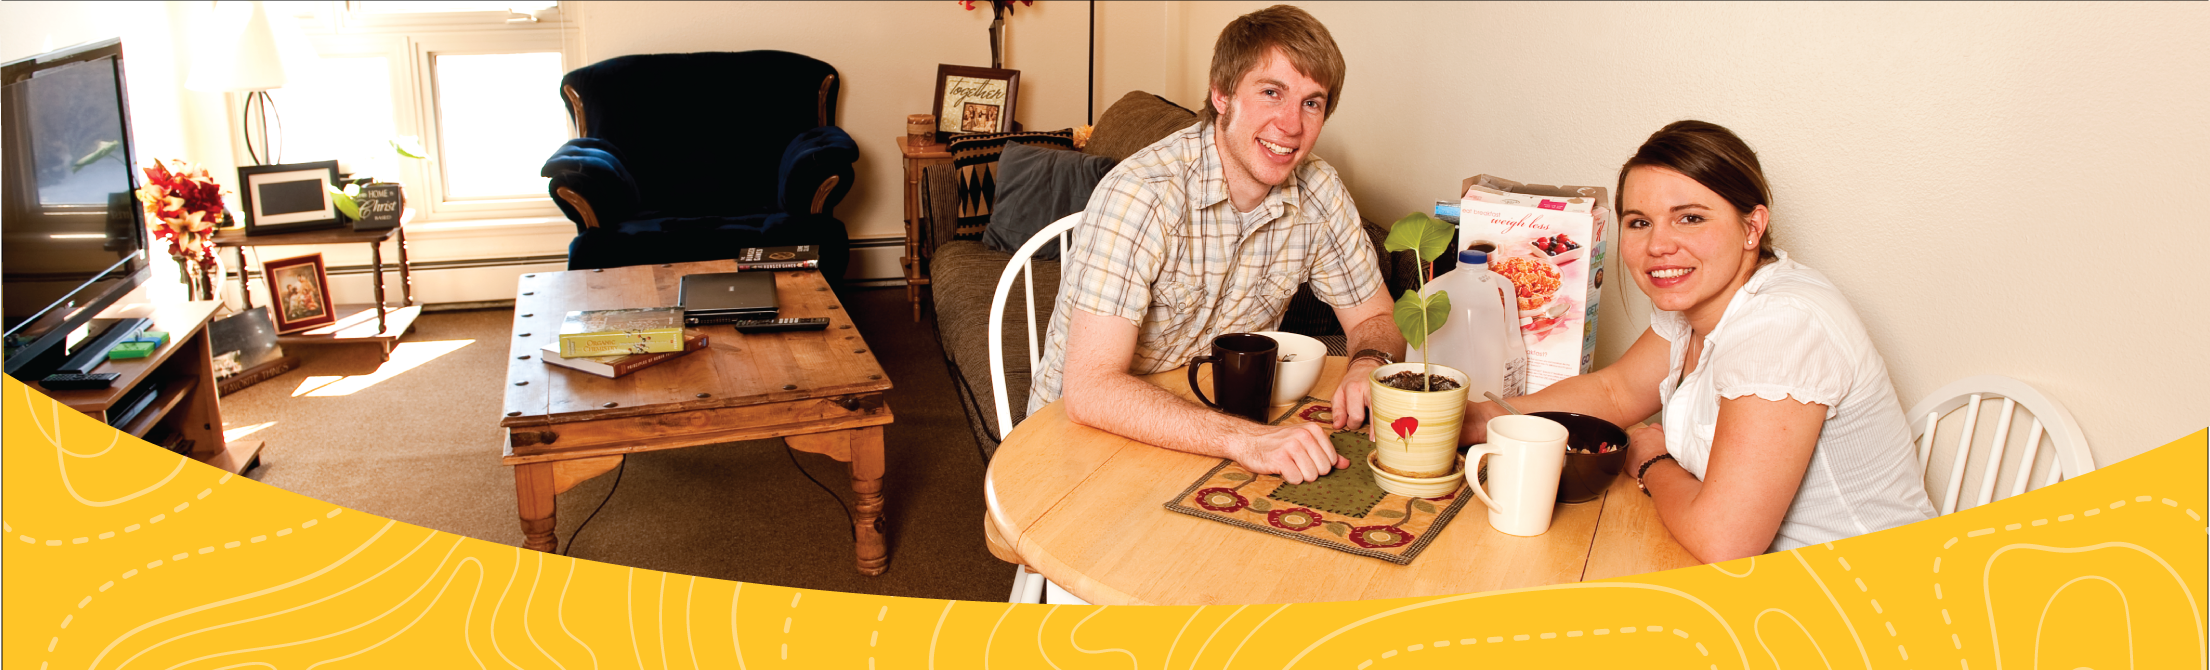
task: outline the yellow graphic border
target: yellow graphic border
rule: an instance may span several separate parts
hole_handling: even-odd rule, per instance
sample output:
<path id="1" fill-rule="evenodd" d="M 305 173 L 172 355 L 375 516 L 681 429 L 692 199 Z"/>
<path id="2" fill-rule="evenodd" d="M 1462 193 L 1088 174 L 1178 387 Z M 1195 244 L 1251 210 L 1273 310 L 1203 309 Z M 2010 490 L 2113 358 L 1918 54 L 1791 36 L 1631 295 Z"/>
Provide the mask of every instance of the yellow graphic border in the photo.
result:
<path id="1" fill-rule="evenodd" d="M 1337 668 L 1345 670 L 1486 666 L 1746 668 L 2093 668 L 2205 666 L 2205 431 L 2078 478 L 1993 504 L 1862 537 L 1719 564 L 1588 583 L 1438 597 L 1291 605 L 1109 607 L 1008 604 L 886 597 L 739 583 L 621 567 L 498 545 L 353 512 L 216 470 L 123 435 L 9 378 L 5 381 L 4 560 L 4 666 L 23 669 L 186 670 L 420 667 L 602 669 L 631 668 Z"/>

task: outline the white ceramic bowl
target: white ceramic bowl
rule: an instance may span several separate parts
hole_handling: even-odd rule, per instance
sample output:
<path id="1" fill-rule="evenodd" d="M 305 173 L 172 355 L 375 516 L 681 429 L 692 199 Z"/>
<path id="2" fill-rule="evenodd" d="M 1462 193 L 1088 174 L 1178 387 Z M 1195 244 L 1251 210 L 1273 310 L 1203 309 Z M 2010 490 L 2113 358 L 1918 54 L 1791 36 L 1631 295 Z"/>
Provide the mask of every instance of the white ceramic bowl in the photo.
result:
<path id="1" fill-rule="evenodd" d="M 1273 331 L 1255 333 L 1275 340 L 1279 349 L 1271 404 L 1276 407 L 1292 404 L 1306 397 L 1316 383 L 1327 356 L 1326 345 L 1315 338 L 1299 334 Z"/>

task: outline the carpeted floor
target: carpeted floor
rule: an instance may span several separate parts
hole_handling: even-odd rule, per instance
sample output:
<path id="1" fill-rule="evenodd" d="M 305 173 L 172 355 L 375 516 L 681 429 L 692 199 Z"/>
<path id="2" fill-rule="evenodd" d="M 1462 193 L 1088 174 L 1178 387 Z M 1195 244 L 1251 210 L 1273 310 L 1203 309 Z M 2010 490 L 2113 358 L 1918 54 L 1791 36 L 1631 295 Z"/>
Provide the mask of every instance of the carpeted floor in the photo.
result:
<path id="1" fill-rule="evenodd" d="M 571 556 L 615 564 L 745 582 L 898 596 L 1003 601 L 1015 570 L 987 553 L 982 536 L 984 465 L 929 321 L 914 325 L 903 290 L 862 288 L 843 294 L 848 308 L 895 385 L 887 400 L 897 420 L 885 430 L 890 568 L 877 578 L 858 575 L 845 511 L 801 469 L 850 506 L 847 469 L 828 457 L 788 450 L 776 439 L 630 455 L 612 497 L 613 472 L 584 483 L 559 498 L 557 534 L 565 551 L 578 525 L 604 501 L 604 508 L 573 543 Z M 503 431 L 498 427 L 511 309 L 425 313 L 389 363 L 380 364 L 374 348 L 358 346 L 295 347 L 302 368 L 222 398 L 227 429 L 259 428 L 251 436 L 268 441 L 262 466 L 248 476 L 285 489 L 380 516 L 502 544 L 520 545 L 512 471 L 499 462 Z"/>

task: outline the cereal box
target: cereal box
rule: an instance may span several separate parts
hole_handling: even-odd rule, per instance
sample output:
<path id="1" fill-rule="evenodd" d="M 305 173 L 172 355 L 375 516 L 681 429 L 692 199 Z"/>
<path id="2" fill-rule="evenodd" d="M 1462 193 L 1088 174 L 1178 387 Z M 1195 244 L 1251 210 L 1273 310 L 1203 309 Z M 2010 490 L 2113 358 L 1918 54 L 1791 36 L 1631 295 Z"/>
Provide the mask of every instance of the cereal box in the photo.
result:
<path id="1" fill-rule="evenodd" d="M 1460 208 L 1459 244 L 1462 250 L 1484 243 L 1492 246 L 1490 269 L 1512 281 L 1518 292 L 1520 318 L 1528 356 L 1528 390 L 1530 394 L 1562 379 L 1590 370 L 1596 342 L 1599 290 L 1602 284 L 1607 233 L 1592 211 L 1608 207 L 1606 188 L 1593 186 L 1556 186 L 1525 184 L 1484 174 L 1464 179 Z"/>

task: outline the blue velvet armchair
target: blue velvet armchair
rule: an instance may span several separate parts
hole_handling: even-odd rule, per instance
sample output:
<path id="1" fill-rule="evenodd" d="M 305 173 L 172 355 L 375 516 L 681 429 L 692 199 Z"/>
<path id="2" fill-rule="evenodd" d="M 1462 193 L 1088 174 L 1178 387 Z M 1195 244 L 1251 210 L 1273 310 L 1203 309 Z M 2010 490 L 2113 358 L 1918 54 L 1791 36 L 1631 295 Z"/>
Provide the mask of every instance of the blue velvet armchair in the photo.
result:
<path id="1" fill-rule="evenodd" d="M 563 78 L 560 92 L 582 137 L 566 142 L 543 166 L 552 196 L 579 231 L 568 249 L 570 270 L 735 258 L 746 247 L 812 244 L 821 248 L 822 270 L 833 283 L 843 276 L 848 261 L 849 233 L 832 211 L 853 185 L 857 146 L 835 123 L 839 83 L 836 69 L 818 60 L 785 51 L 623 55 L 572 71 Z"/>

